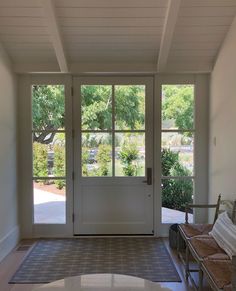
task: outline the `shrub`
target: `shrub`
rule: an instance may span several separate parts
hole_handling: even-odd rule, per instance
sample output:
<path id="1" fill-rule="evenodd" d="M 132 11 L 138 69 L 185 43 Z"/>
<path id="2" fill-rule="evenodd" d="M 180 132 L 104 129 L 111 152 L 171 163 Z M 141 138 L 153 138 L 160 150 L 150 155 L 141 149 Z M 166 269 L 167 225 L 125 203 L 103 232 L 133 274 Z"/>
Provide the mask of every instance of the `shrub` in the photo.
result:
<path id="1" fill-rule="evenodd" d="M 65 176 L 65 148 L 62 146 L 57 144 L 53 146 L 54 152 L 54 175 L 57 177 L 61 177 Z M 56 183 L 57 188 L 62 189 L 64 186 L 65 188 L 65 180 L 55 180 L 55 185 Z"/>
<path id="2" fill-rule="evenodd" d="M 138 153 L 137 145 L 134 143 L 123 143 L 119 156 L 120 160 L 121 158 L 122 170 L 126 177 L 127 176 L 133 176 L 137 175 L 138 166 L 136 162 L 137 161 L 139 152 Z"/>
<path id="3" fill-rule="evenodd" d="M 98 171 L 98 175 L 101 176 L 107 176 L 109 171 L 109 164 L 111 160 L 111 148 L 109 145 L 101 144 L 98 147 L 98 151 L 97 156 L 96 158 L 99 166 Z"/>
<path id="4" fill-rule="evenodd" d="M 47 164 L 48 160 L 48 156 L 47 145 L 35 142 L 33 144 L 33 175 L 36 177 L 46 177 L 48 174 L 48 166 Z M 38 182 L 37 180 L 36 182 Z"/>
<path id="5" fill-rule="evenodd" d="M 82 164 L 82 176 L 88 176 L 88 172 L 87 165 L 89 162 L 89 149 L 87 147 L 83 147 L 82 150 L 82 158 L 81 156 Z"/>
<path id="6" fill-rule="evenodd" d="M 192 179 L 177 178 L 179 179 L 162 179 L 162 203 L 163 207 L 174 209 L 183 210 L 186 203 L 190 203 L 192 200 L 193 188 Z M 180 164 L 179 159 L 179 153 L 175 153 L 168 149 L 163 149 L 161 156 L 162 166 L 162 170 L 163 176 L 189 176 L 189 170 L 185 167 Z"/>

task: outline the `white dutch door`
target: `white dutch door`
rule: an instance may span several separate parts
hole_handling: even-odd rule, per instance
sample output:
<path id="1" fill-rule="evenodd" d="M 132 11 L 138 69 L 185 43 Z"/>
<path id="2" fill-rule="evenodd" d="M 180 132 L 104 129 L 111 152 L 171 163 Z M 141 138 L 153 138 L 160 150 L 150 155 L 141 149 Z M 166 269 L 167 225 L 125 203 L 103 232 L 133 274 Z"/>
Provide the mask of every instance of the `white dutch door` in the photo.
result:
<path id="1" fill-rule="evenodd" d="M 74 152 L 75 156 L 74 169 L 74 234 L 153 234 L 153 179 L 152 175 L 153 161 L 153 79 L 149 77 L 139 77 L 133 78 L 127 77 L 117 78 L 113 77 L 97 78 L 75 78 L 74 79 L 74 98 L 73 110 L 75 135 L 74 142 Z"/>

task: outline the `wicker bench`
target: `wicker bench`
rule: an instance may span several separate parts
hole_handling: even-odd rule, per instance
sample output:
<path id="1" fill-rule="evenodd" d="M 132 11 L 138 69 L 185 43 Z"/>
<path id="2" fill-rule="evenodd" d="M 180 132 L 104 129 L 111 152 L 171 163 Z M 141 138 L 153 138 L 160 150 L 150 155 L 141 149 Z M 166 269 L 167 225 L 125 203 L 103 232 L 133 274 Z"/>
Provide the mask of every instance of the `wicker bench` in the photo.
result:
<path id="1" fill-rule="evenodd" d="M 199 235 L 206 235 L 211 231 L 214 224 L 218 216 L 220 205 L 221 199 L 221 195 L 219 195 L 216 204 L 207 204 L 202 205 L 198 204 L 187 204 L 185 208 L 185 223 L 181 224 L 179 224 L 178 229 L 179 229 L 178 233 L 178 237 L 177 248 L 178 256 L 184 265 L 185 267 L 185 276 L 187 280 L 190 272 L 189 267 L 189 246 L 188 241 L 193 237 Z M 212 224 L 189 224 L 188 219 L 188 215 L 190 208 L 194 209 L 199 208 L 203 208 L 207 209 L 211 208 L 215 209 L 215 211 L 214 220 Z M 182 256 L 181 247 L 181 241 L 184 240 L 186 246 L 185 253 L 185 257 Z M 190 270 L 193 271 L 197 271 L 195 270 Z M 201 276 L 201 274 L 198 275 Z"/>
<path id="2" fill-rule="evenodd" d="M 206 227 L 201 226 L 197 228 L 193 225 L 194 226 L 188 228 L 188 222 L 184 225 L 179 225 L 179 233 L 186 242 L 185 261 L 185 271 L 186 279 L 190 278 L 190 279 L 195 287 L 195 289 L 202 290 L 203 274 L 205 274 L 214 290 L 236 290 L 234 278 L 236 278 L 236 271 L 235 273 L 236 265 L 236 259 L 231 260 L 224 250 L 225 249 L 220 248 L 212 236 L 208 235 L 207 231 L 211 230 L 213 225 L 206 225 Z M 191 254 L 197 263 L 198 267 L 197 269 L 189 269 L 189 255 Z M 196 272 L 197 270 L 199 277 L 199 285 L 197 286 L 194 281 L 191 275 L 191 272 Z M 232 207 L 232 219 L 233 223 L 236 223 L 236 200 Z M 215 222 L 219 212 L 220 196 L 217 203 L 215 218 L 214 222 Z M 217 278 L 219 278 L 218 273 L 221 273 L 222 278 L 217 281 Z M 192 231 L 186 234 L 185 229 L 190 230 Z M 193 234 L 196 228 L 197 230 L 196 235 Z M 219 270 L 228 270 L 228 272 L 223 272 Z M 202 230 L 200 234 L 199 232 Z"/>

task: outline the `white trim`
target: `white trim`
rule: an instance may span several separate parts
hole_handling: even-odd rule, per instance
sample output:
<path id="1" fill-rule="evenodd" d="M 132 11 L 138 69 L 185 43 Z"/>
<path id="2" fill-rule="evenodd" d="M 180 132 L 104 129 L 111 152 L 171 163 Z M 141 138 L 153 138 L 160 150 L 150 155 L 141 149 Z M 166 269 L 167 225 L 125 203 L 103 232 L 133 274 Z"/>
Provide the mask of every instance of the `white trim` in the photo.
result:
<path id="1" fill-rule="evenodd" d="M 131 62 L 101 63 L 95 63 L 97 62 L 90 63 L 77 62 L 73 63 L 68 63 L 68 68 L 69 66 L 71 74 L 92 74 L 97 76 L 102 74 L 117 75 L 137 75 L 152 74 L 152 75 L 157 73 L 157 67 L 156 62 L 136 62 L 138 63 Z M 166 65 L 165 69 L 165 73 L 173 74 L 174 73 L 186 73 L 190 74 L 207 73 L 211 72 L 213 66 L 210 61 L 206 62 L 196 62 L 193 58 L 193 60 L 187 62 L 175 61 L 169 61 Z M 55 73 L 60 73 L 60 69 L 58 63 L 40 63 L 35 61 L 34 63 L 18 62 L 13 64 L 13 68 L 14 72 L 19 73 Z"/>
<path id="2" fill-rule="evenodd" d="M 56 55 L 61 71 L 62 72 L 68 72 L 68 66 L 67 62 L 63 45 L 63 43 L 58 24 L 55 9 L 52 0 L 42 0 L 41 2 L 44 10 L 46 23 L 47 23 L 49 31 L 50 31 L 52 42 Z"/>
<path id="3" fill-rule="evenodd" d="M 12 230 L 5 235 L 1 240 L 0 238 L 0 262 L 8 255 L 17 244 L 19 242 L 20 236 L 19 226 L 15 226 Z"/>
<path id="4" fill-rule="evenodd" d="M 3 45 L 2 44 L 0 41 L 0 48 L 1 60 L 3 60 L 7 65 L 8 66 L 12 69 L 13 69 L 13 66 L 12 61 Z"/>
<path id="5" fill-rule="evenodd" d="M 157 70 L 158 72 L 162 72 L 165 70 L 168 59 L 169 53 L 171 48 L 172 40 L 174 33 L 175 28 L 181 3 L 181 0 L 169 0 L 168 5 L 165 21 L 163 31 L 160 48 L 158 59 Z"/>

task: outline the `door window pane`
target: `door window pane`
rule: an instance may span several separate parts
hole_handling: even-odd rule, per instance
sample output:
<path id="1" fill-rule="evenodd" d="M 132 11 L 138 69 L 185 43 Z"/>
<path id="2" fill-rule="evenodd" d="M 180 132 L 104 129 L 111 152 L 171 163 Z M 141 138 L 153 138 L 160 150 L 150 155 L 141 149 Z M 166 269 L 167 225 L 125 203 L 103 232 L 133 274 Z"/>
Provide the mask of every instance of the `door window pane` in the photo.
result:
<path id="1" fill-rule="evenodd" d="M 52 132 L 54 133 L 42 132 L 34 132 L 33 135 L 33 177 L 49 177 L 53 176 L 60 177 L 65 177 L 65 133 L 58 133 Z"/>
<path id="2" fill-rule="evenodd" d="M 174 179 L 163 179 L 162 182 L 162 223 L 185 223 L 185 203 L 192 203 L 193 199 L 193 179 L 185 177 L 182 178 Z M 193 214 L 189 212 L 189 222 L 193 222 Z"/>
<path id="3" fill-rule="evenodd" d="M 81 85 L 81 111 L 82 130 L 102 130 L 111 129 L 112 125 L 112 86 L 108 85 Z"/>
<path id="4" fill-rule="evenodd" d="M 116 133 L 115 136 L 115 176 L 145 176 L 145 133 Z"/>
<path id="5" fill-rule="evenodd" d="M 162 152 L 161 156 L 162 160 L 162 176 L 193 176 L 194 164 L 193 146 L 194 141 L 192 132 L 179 133 L 175 132 L 162 132 Z"/>
<path id="6" fill-rule="evenodd" d="M 40 130 L 38 131 L 47 130 L 51 131 L 54 130 L 64 129 L 65 125 L 65 98 L 64 85 L 32 85 L 32 120 L 33 124 L 32 126 L 34 130 Z"/>
<path id="7" fill-rule="evenodd" d="M 109 133 L 82 133 L 82 155 L 81 159 L 82 163 L 82 176 L 111 176 L 112 174 L 112 135 Z"/>
<path id="8" fill-rule="evenodd" d="M 44 180 L 41 179 L 33 181 L 34 215 L 34 223 L 39 224 L 64 224 L 66 221 L 65 213 L 66 201 L 66 183 L 64 179 L 54 180 Z"/>
<path id="9" fill-rule="evenodd" d="M 32 85 L 32 126 L 33 174 L 33 188 L 34 210 L 34 223 L 44 224 L 66 224 L 66 219 L 65 211 L 66 205 L 66 182 L 65 178 L 66 174 L 65 133 L 65 92 L 64 85 Z"/>
<path id="10" fill-rule="evenodd" d="M 194 129 L 194 85 L 162 85 L 162 129 L 185 129 L 187 130 Z"/>
<path id="11" fill-rule="evenodd" d="M 115 126 L 116 130 L 145 130 L 145 85 L 116 85 L 115 88 Z"/>

